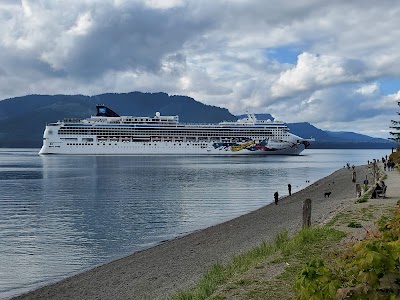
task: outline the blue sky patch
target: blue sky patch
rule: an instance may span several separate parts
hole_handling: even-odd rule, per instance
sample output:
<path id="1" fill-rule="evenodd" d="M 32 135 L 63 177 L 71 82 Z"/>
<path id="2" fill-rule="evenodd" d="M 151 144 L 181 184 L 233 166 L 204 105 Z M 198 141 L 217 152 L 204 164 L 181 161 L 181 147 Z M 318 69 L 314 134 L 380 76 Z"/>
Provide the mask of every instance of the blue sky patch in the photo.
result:
<path id="1" fill-rule="evenodd" d="M 265 49 L 266 55 L 270 58 L 274 59 L 281 63 L 285 63 L 296 64 L 298 55 L 302 53 L 302 52 L 299 48 L 295 47 L 285 46 L 281 46 L 283 47 L 269 48 Z"/>
<path id="2" fill-rule="evenodd" d="M 379 84 L 383 94 L 385 95 L 389 94 L 393 94 L 400 90 L 400 78 L 383 78 L 383 79 L 376 80 Z"/>

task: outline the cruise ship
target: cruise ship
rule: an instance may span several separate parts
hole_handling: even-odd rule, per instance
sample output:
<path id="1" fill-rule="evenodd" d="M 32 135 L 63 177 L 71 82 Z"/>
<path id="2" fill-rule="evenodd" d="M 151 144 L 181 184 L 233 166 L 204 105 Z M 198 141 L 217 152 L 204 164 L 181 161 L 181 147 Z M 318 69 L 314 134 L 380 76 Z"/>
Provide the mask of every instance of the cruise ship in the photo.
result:
<path id="1" fill-rule="evenodd" d="M 247 117 L 234 122 L 226 121 L 215 124 L 201 124 L 179 123 L 179 116 L 164 116 L 157 112 L 154 117 L 120 116 L 112 110 L 104 105 L 97 105 L 97 115 L 84 119 L 67 119 L 46 125 L 43 136 L 43 146 L 38 154 L 89 155 L 299 155 L 314 139 L 305 139 L 290 133 L 288 127 L 282 122 L 266 120 L 257 120 L 254 114 L 247 114 Z"/>

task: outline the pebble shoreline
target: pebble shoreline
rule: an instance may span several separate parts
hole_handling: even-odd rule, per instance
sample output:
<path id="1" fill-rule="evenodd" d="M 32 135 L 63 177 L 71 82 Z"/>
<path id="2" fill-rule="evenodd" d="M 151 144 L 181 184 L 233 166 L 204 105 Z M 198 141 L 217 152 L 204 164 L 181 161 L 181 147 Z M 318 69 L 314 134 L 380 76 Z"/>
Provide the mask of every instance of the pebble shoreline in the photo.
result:
<path id="1" fill-rule="evenodd" d="M 13 299 L 112 299 L 165 299 L 180 290 L 192 287 L 211 266 L 216 263 L 226 263 L 234 256 L 247 251 L 259 245 L 263 242 L 270 242 L 281 230 L 287 230 L 292 233 L 300 229 L 302 222 L 302 201 L 307 198 L 312 199 L 312 225 L 320 224 L 325 222 L 339 211 L 354 203 L 356 196 L 355 183 L 361 184 L 368 175 L 368 180 L 372 183 L 372 173 L 367 166 L 356 166 L 357 178 L 356 182 L 352 182 L 352 171 L 345 168 L 340 169 L 328 176 L 319 180 L 302 190 L 280 199 L 278 206 L 273 203 L 252 212 L 229 221 L 166 242 L 123 258 L 17 297 Z M 330 197 L 324 197 L 324 192 L 331 192 Z"/>

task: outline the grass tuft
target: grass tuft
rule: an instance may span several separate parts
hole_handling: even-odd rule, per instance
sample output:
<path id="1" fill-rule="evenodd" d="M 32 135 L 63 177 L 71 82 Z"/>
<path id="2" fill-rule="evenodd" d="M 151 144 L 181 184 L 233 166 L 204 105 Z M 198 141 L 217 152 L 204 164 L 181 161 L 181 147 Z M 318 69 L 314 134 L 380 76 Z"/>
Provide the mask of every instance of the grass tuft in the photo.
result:
<path id="1" fill-rule="evenodd" d="M 272 255 L 278 253 L 282 253 L 286 258 L 305 249 L 311 244 L 315 244 L 326 239 L 332 240 L 337 240 L 344 236 L 344 233 L 327 227 L 313 227 L 302 230 L 291 238 L 286 230 L 277 235 L 271 244 L 264 243 L 241 255 L 235 256 L 227 265 L 215 264 L 209 270 L 192 290 L 182 291 L 170 298 L 170 300 L 201 300 L 209 298 L 219 286 L 226 283 L 236 276 L 243 274 L 251 268 L 255 268 L 259 263 L 265 260 Z M 238 285 L 248 284 L 248 280 L 240 279 L 234 282 Z M 211 299 L 219 299 L 218 296 L 215 297 Z"/>
<path id="2" fill-rule="evenodd" d="M 364 227 L 360 224 L 362 223 L 352 221 L 352 223 L 351 221 L 348 225 L 348 227 L 353 228 L 360 228 Z"/>
<path id="3" fill-rule="evenodd" d="M 365 193 L 364 195 L 356 200 L 355 203 L 363 203 L 368 202 L 369 199 L 371 195 L 369 193 Z"/>

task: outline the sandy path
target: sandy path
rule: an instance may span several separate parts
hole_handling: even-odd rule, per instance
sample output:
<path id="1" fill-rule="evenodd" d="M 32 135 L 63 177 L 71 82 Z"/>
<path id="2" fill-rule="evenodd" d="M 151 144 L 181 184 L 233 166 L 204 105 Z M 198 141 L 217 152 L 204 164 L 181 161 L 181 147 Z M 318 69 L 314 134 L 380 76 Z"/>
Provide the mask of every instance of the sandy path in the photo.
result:
<path id="1" fill-rule="evenodd" d="M 379 220 L 384 215 L 388 215 L 388 212 L 397 207 L 397 203 L 400 199 L 400 173 L 396 170 L 383 172 L 383 166 L 380 162 L 379 166 L 382 172 L 388 176 L 384 181 L 387 186 L 386 198 L 370 199 L 368 202 L 351 205 L 341 211 L 350 216 L 355 216 L 356 218 L 362 226 L 362 228 L 351 228 L 347 226 L 348 222 L 339 222 L 335 226 L 336 229 L 349 233 L 348 234 L 341 243 L 346 244 L 349 242 L 356 242 L 365 239 L 369 234 L 378 230 L 376 226 L 375 221 Z"/>
<path id="2" fill-rule="evenodd" d="M 302 217 L 302 201 L 308 197 L 312 199 L 312 220 L 314 224 L 322 222 L 338 211 L 353 205 L 356 193 L 355 184 L 351 180 L 351 171 L 343 168 L 291 196 L 280 200 L 278 205 L 271 204 L 253 212 L 227 222 L 185 236 L 118 260 L 18 297 L 18 299 L 163 299 L 181 289 L 191 287 L 210 266 L 218 262 L 222 263 L 226 262 L 233 256 L 244 252 L 258 245 L 264 241 L 270 241 L 279 232 L 285 229 L 292 233 L 301 227 Z M 358 183 L 362 182 L 367 174 L 371 183 L 372 179 L 369 169 L 365 166 L 356 167 Z M 332 192 L 330 197 L 324 198 L 324 192 Z M 394 192 L 389 188 L 388 193 Z M 389 179 L 387 183 L 390 188 Z"/>

